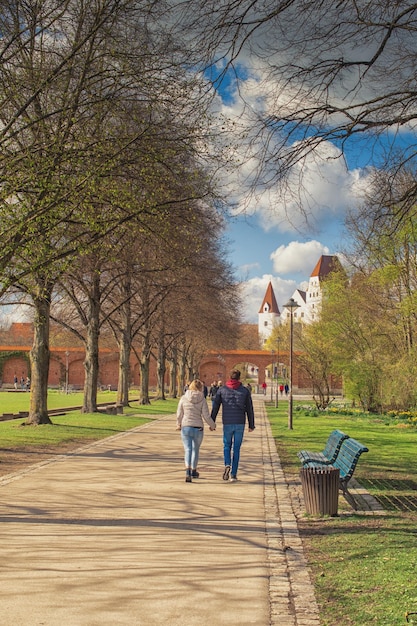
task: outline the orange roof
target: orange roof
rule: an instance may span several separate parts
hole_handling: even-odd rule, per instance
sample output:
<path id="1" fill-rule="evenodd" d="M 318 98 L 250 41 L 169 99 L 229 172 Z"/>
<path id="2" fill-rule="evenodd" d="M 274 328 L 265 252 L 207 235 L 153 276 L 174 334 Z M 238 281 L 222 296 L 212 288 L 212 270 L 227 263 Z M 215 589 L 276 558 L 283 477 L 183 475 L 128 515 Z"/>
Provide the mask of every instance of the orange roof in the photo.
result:
<path id="1" fill-rule="evenodd" d="M 326 277 L 333 271 L 335 271 L 341 268 L 340 262 L 337 256 L 333 255 L 322 255 L 318 261 L 316 265 L 311 274 L 311 277 L 319 277 L 320 280 Z"/>
<path id="2" fill-rule="evenodd" d="M 264 313 L 263 309 L 266 302 L 269 306 L 269 313 L 275 313 L 279 315 L 279 310 L 271 282 L 269 282 L 265 295 L 260 308 L 259 313 Z"/>

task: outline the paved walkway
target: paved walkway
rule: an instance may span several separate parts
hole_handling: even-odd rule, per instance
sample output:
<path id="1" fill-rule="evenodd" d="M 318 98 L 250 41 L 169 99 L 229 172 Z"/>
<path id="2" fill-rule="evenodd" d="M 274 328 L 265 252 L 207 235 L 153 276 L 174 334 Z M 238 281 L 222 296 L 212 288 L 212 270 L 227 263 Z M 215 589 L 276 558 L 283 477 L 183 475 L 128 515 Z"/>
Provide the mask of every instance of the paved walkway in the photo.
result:
<path id="1" fill-rule="evenodd" d="M 172 415 L 31 467 L 26 470 L 0 478 L 0 521 L 1 525 L 0 570 L 1 624 L 18 626 L 128 626 L 238 626 L 319 626 L 318 612 L 286 483 L 278 458 L 261 396 L 254 396 L 256 431 L 244 434 L 238 483 L 222 481 L 222 428 L 212 433 L 206 428 L 199 469 L 202 477 L 189 484 L 184 479 L 182 443 Z"/>

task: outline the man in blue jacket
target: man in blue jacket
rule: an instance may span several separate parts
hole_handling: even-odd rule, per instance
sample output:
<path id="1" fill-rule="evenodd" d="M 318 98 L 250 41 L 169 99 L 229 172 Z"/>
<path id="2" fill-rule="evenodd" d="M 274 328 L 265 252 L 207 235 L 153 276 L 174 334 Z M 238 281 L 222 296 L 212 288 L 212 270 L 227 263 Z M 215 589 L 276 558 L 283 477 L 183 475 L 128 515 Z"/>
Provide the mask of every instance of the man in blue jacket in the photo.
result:
<path id="1" fill-rule="evenodd" d="M 211 417 L 215 421 L 221 405 L 222 407 L 224 458 L 225 467 L 223 475 L 224 480 L 236 481 L 240 455 L 240 450 L 243 439 L 246 420 L 247 417 L 250 433 L 255 429 L 253 404 L 250 391 L 240 382 L 240 371 L 235 369 L 230 372 L 230 378 L 225 385 L 220 387 L 214 399 L 212 408 Z"/>

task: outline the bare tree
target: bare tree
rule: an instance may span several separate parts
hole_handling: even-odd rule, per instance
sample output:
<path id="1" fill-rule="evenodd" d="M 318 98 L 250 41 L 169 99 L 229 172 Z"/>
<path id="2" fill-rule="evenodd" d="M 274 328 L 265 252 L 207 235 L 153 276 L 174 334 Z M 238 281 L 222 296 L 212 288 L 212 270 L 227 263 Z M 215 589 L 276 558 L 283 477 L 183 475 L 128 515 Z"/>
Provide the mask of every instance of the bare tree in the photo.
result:
<path id="1" fill-rule="evenodd" d="M 414 130 L 417 114 L 415 79 L 417 53 L 415 45 L 417 4 L 408 0 L 403 2 L 381 1 L 329 0 L 288 0 L 265 2 L 258 0 L 186 0 L 178 3 L 184 11 L 178 16 L 189 32 L 194 33 L 195 54 L 216 90 L 222 90 L 222 81 L 235 83 L 236 89 L 246 106 L 245 113 L 253 125 L 247 124 L 248 155 L 259 163 L 251 178 L 252 185 L 273 186 L 280 182 L 282 187 L 294 173 L 294 164 L 302 165 L 307 157 L 322 159 L 322 148 L 331 143 L 335 149 L 328 158 L 348 153 L 351 146 L 358 152 L 365 148 L 369 158 L 368 166 L 382 168 L 395 162 L 396 166 L 390 176 L 395 176 L 416 161 L 416 140 Z M 417 193 L 416 181 L 411 180 L 396 202 L 401 201 L 399 218 L 413 206 Z M 253 89 L 250 93 L 243 84 L 249 75 Z M 396 151 L 400 146 L 405 148 L 400 159 L 396 159 Z M 300 166 L 299 194 L 302 187 L 303 170 Z"/>
<path id="2" fill-rule="evenodd" d="M 152 23 L 157 3 L 128 0 L 103 0 L 96 3 L 68 0 L 56 3 L 32 3 L 19 0 L 3 5 L 0 20 L 2 36 L 0 43 L 0 169 L 2 180 L 0 192 L 0 233 L 4 244 L 0 253 L 1 292 L 14 285 L 30 296 L 36 309 L 32 372 L 32 399 L 29 423 L 48 421 L 45 388 L 37 390 L 38 383 L 46 384 L 41 374 L 48 370 L 48 314 L 53 285 L 75 259 L 87 252 L 100 240 L 111 236 L 119 227 L 135 217 L 135 211 L 144 212 L 144 199 L 133 208 L 132 193 L 120 182 L 135 174 L 138 188 L 142 183 L 148 190 L 159 175 L 149 164 L 161 159 L 157 135 L 166 136 L 165 128 L 179 129 L 171 146 L 171 154 L 180 152 L 197 131 L 201 141 L 203 123 L 197 124 L 191 114 L 194 99 L 191 94 L 198 91 L 194 76 L 190 79 L 178 62 L 178 49 L 172 38 L 160 36 L 167 24 Z M 153 151 L 143 138 L 148 136 L 149 129 L 153 129 Z M 176 197 L 165 198 L 165 202 L 178 202 L 182 195 L 178 184 Z"/>
<path id="3" fill-rule="evenodd" d="M 396 177 L 394 185 L 392 178 L 381 173 L 375 175 L 373 185 L 363 206 L 350 214 L 348 227 L 352 242 L 350 250 L 346 254 L 355 272 L 354 286 L 363 290 L 374 309 L 374 346 L 379 348 L 378 358 L 387 382 L 380 390 L 383 406 L 408 408 L 415 403 L 417 310 L 415 294 L 417 286 L 417 234 L 415 220 L 415 206 L 406 211 L 395 201 L 415 178 L 412 171 L 403 171 L 401 175 Z"/>

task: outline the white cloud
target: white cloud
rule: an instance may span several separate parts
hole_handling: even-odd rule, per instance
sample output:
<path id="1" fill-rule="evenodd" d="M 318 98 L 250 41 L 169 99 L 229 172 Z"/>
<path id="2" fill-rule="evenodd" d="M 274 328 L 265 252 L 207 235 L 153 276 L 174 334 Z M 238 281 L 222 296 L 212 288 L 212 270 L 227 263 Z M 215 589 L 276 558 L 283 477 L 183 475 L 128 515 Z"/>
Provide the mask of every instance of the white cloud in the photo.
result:
<path id="1" fill-rule="evenodd" d="M 257 314 L 268 284 L 271 279 L 280 309 L 297 288 L 305 290 L 313 268 L 322 254 L 334 254 L 333 244 L 340 242 L 341 227 L 348 209 L 359 205 L 367 186 L 368 171 L 359 169 L 350 170 L 340 149 L 334 144 L 324 141 L 313 148 L 309 140 L 290 143 L 272 127 L 260 131 L 259 118 L 278 111 L 282 114 L 298 104 L 304 93 L 283 91 L 270 75 L 266 75 L 259 59 L 242 57 L 247 65 L 239 83 L 239 92 L 234 83 L 225 100 L 217 99 L 218 120 L 223 130 L 225 142 L 223 156 L 227 155 L 227 166 L 223 170 L 225 194 L 234 206 L 232 213 L 252 216 L 266 235 L 264 248 L 271 243 L 271 237 L 276 238 L 271 247 L 272 270 L 263 266 L 258 276 L 247 280 L 242 286 L 246 318 L 252 323 L 257 323 Z M 298 150 L 298 158 L 278 183 L 277 169 L 280 165 L 279 157 L 292 150 Z M 240 267 L 242 274 L 253 275 L 256 265 L 252 263 Z M 258 241 L 247 240 L 253 250 Z M 285 240 L 285 245 L 275 246 Z M 288 276 L 287 281 L 279 276 Z"/>
<path id="2" fill-rule="evenodd" d="M 236 176 L 240 191 L 239 195 L 235 194 L 236 212 L 246 212 L 252 215 L 257 214 L 262 226 L 266 231 L 276 229 L 283 233 L 319 232 L 323 224 L 330 219 L 343 221 L 348 209 L 361 203 L 361 195 L 366 187 L 367 177 L 365 173 L 359 170 L 348 171 L 344 159 L 333 145 L 326 143 L 317 148 L 315 152 L 305 155 L 299 162 L 295 163 L 285 183 L 266 188 L 260 184 L 256 186 L 256 179 L 258 163 L 255 157 L 242 164 L 240 171 Z M 248 185 L 255 183 L 249 194 Z M 237 184 L 232 180 L 232 185 Z"/>
<path id="3" fill-rule="evenodd" d="M 304 243 L 293 241 L 286 246 L 282 245 L 271 254 L 275 272 L 279 275 L 267 274 L 249 279 L 241 285 L 241 290 L 244 307 L 244 313 L 245 321 L 254 324 L 258 324 L 258 313 L 261 305 L 269 282 L 271 282 L 273 287 L 279 309 L 282 313 L 283 305 L 293 294 L 296 289 L 307 291 L 309 279 L 314 268 L 321 255 L 330 254 L 329 249 L 318 241 L 312 241 Z M 287 279 L 280 277 L 285 274 L 300 275 L 299 282 L 293 278 Z"/>
<path id="4" fill-rule="evenodd" d="M 317 241 L 313 240 L 308 242 L 303 243 L 296 241 L 291 242 L 287 245 L 281 245 L 275 251 L 271 253 L 270 257 L 273 262 L 273 268 L 275 272 L 282 275 L 290 274 L 301 273 L 307 278 L 309 277 L 321 255 L 326 255 L 330 254 L 329 248 Z"/>
<path id="5" fill-rule="evenodd" d="M 342 222 L 348 209 L 359 204 L 368 179 L 367 172 L 359 169 L 349 170 L 340 149 L 325 140 L 313 149 L 308 140 L 295 142 L 288 146 L 279 134 L 260 132 L 256 120 L 256 114 L 265 109 L 267 96 L 262 90 L 262 84 L 251 78 L 241 83 L 239 92 L 225 105 L 218 100 L 219 110 L 219 120 L 229 140 L 224 152 L 229 166 L 223 170 L 223 186 L 234 207 L 233 214 L 257 215 L 262 226 L 266 231 L 275 229 L 283 233 L 294 233 L 319 232 L 324 222 L 336 219 Z M 298 159 L 280 182 L 276 180 L 276 169 L 279 165 L 277 155 L 289 150 L 298 150 Z"/>
<path id="6" fill-rule="evenodd" d="M 240 266 L 239 271 L 240 269 L 240 273 L 243 277 L 248 275 L 251 271 L 260 269 L 260 264 L 258 263 L 248 263 L 250 264 L 245 264 Z"/>

